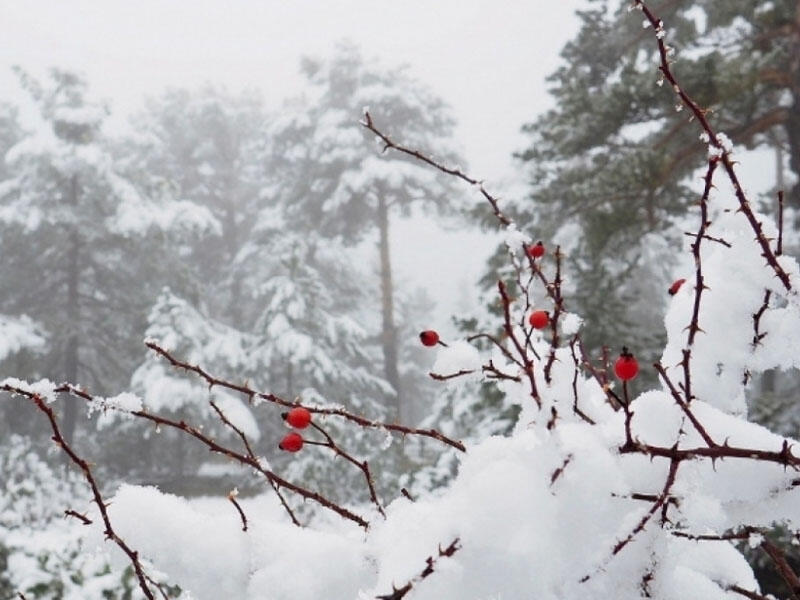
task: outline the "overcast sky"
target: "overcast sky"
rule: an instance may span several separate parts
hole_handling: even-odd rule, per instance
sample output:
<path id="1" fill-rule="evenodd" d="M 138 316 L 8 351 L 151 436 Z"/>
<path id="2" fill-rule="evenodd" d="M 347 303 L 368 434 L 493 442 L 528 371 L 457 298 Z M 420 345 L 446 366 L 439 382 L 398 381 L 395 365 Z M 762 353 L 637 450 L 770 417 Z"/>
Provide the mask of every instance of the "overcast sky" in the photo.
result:
<path id="1" fill-rule="evenodd" d="M 560 48 L 577 30 L 574 10 L 583 3 L 578 0 L 243 0 L 137 0 L 0 0 L 0 88 L 4 97 L 16 98 L 18 88 L 9 68 L 15 64 L 36 72 L 53 65 L 83 70 L 96 94 L 108 99 L 117 118 L 138 108 L 145 94 L 156 94 L 168 86 L 196 86 L 207 82 L 222 83 L 233 91 L 253 86 L 262 90 L 270 107 L 301 89 L 298 61 L 303 54 L 325 55 L 343 37 L 357 42 L 366 56 L 376 56 L 388 65 L 409 63 L 413 73 L 451 104 L 459 123 L 458 136 L 473 173 L 492 182 L 515 177 L 510 154 L 524 143 L 518 128 L 550 105 L 544 78 L 557 67 Z M 432 258 L 422 242 L 426 231 L 398 227 L 396 245 L 404 247 L 396 259 L 401 276 L 413 273 L 430 280 L 431 292 L 440 297 L 453 281 L 470 280 L 480 268 L 484 247 L 471 238 L 454 237 Z M 447 270 L 447 283 L 435 274 Z M 464 245 L 471 250 L 465 258 Z"/>

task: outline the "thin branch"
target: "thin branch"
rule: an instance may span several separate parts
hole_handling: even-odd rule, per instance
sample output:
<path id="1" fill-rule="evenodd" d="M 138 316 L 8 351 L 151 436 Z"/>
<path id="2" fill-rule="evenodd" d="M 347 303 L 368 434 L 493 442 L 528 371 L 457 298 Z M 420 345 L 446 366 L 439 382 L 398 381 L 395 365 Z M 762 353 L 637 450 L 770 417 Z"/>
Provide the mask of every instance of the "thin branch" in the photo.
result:
<path id="1" fill-rule="evenodd" d="M 227 495 L 228 500 L 233 504 L 237 511 L 239 515 L 242 522 L 242 531 L 244 532 L 248 531 L 248 522 L 245 514 L 242 508 L 236 499 L 236 494 L 234 490 Z"/>
<path id="2" fill-rule="evenodd" d="M 732 245 L 724 239 L 705 234 L 701 237 L 704 239 L 718 243 L 728 248 L 732 248 Z M 691 232 L 684 232 L 684 235 L 690 237 L 697 237 L 697 233 Z"/>
<path id="3" fill-rule="evenodd" d="M 752 315 L 753 323 L 753 332 L 754 332 L 751 344 L 754 351 L 761 342 L 761 341 L 767 334 L 767 332 L 760 332 L 760 321 L 763 315 L 766 311 L 768 309 L 771 298 L 771 291 L 766 289 L 762 303 L 762 304 L 758 311 Z"/>
<path id="4" fill-rule="evenodd" d="M 77 519 L 82 522 L 82 524 L 86 525 L 90 525 L 94 522 L 85 515 L 71 509 L 69 509 L 64 511 L 64 515 L 72 517 Z"/>
<path id="5" fill-rule="evenodd" d="M 218 386 L 238 392 L 248 397 L 251 402 L 253 398 L 259 398 L 284 407 L 291 408 L 302 406 L 314 414 L 337 416 L 358 424 L 366 428 L 383 429 L 409 435 L 417 435 L 425 437 L 429 437 L 456 448 L 462 452 L 466 451 L 464 445 L 459 441 L 454 440 L 433 429 L 420 429 L 408 427 L 394 423 L 385 423 L 371 420 L 359 415 L 354 414 L 340 408 L 325 408 L 302 405 L 296 402 L 291 402 L 273 394 L 260 392 L 251 388 L 247 385 L 238 384 L 217 378 L 205 371 L 202 367 L 181 361 L 173 356 L 152 340 L 147 340 L 145 345 L 166 359 L 173 366 L 196 374 L 206 381 L 209 387 Z"/>
<path id="6" fill-rule="evenodd" d="M 573 398 L 573 413 L 577 415 L 586 422 L 592 425 L 596 424 L 594 420 L 584 413 L 578 406 L 578 396 L 577 383 L 580 364 L 576 355 L 575 346 L 579 339 L 578 335 L 574 335 L 570 343 L 571 354 L 574 364 L 574 370 L 572 382 Z"/>
<path id="7" fill-rule="evenodd" d="M 776 252 L 776 256 L 783 254 L 783 239 L 784 217 L 784 191 L 780 190 L 778 193 L 778 206 L 779 204 L 778 213 L 778 236 Z"/>
<path id="8" fill-rule="evenodd" d="M 252 449 L 246 436 L 242 430 L 236 426 L 227 418 L 223 412 L 213 400 L 208 401 L 217 414 L 222 422 L 236 433 L 242 441 L 249 457 L 257 462 L 258 460 Z M 289 505 L 276 483 L 270 479 L 267 480 L 278 497 L 282 505 L 287 512 L 294 525 L 301 526 L 301 525 L 294 512 Z"/>
<path id="9" fill-rule="evenodd" d="M 693 413 L 689 407 L 688 402 L 685 402 L 667 374 L 663 366 L 657 361 L 653 366 L 669 389 L 674 399 L 688 418 L 698 433 L 710 448 L 717 446 L 706 430 Z"/>
<path id="10" fill-rule="evenodd" d="M 771 558 L 777 570 L 789 589 L 793 598 L 797 599 L 800 595 L 800 579 L 789 564 L 783 552 L 778 547 L 765 537 L 760 545 L 761 549 Z"/>
<path id="11" fill-rule="evenodd" d="M 501 279 L 498 283 L 498 288 L 502 302 L 504 319 L 504 329 L 506 334 L 514 346 L 523 364 L 523 370 L 528 379 L 530 386 L 530 394 L 536 403 L 537 407 L 541 408 L 541 402 L 536 385 L 532 361 L 528 358 L 526 350 L 520 343 L 515 333 L 512 322 L 510 308 L 511 301 L 508 295 L 505 285 Z"/>
<path id="12" fill-rule="evenodd" d="M 559 344 L 558 325 L 559 319 L 563 311 L 564 300 L 561 291 L 562 283 L 561 262 L 563 255 L 560 250 L 560 246 L 557 246 L 555 251 L 556 267 L 555 277 L 550 287 L 552 297 L 554 301 L 554 309 L 550 320 L 551 334 L 550 354 L 544 369 L 544 374 L 545 380 L 549 385 L 551 382 L 551 370 L 556 358 L 556 350 Z"/>
<path id="13" fill-rule="evenodd" d="M 771 600 L 775 597 L 771 596 L 765 596 L 754 591 L 747 590 L 737 585 L 732 585 L 727 588 L 728 590 L 738 594 L 747 598 L 751 600 Z"/>
<path id="14" fill-rule="evenodd" d="M 672 72 L 669 58 L 670 52 L 662 36 L 656 35 L 656 40 L 660 61 L 659 69 L 681 101 L 692 113 L 708 136 L 710 144 L 719 152 L 719 157 L 732 184 L 739 204 L 738 211 L 743 213 L 755 234 L 757 242 L 761 248 L 763 257 L 775 273 L 787 291 L 793 288 L 788 274 L 778 262 L 775 254 L 770 247 L 768 239 L 764 234 L 762 224 L 755 216 L 745 193 L 734 170 L 734 164 L 727 149 L 706 118 L 707 111 L 701 108 L 681 87 Z M 635 0 L 635 5 L 641 8 L 645 16 L 656 32 L 663 31 L 663 22 L 649 8 L 643 0 Z"/>
<path id="15" fill-rule="evenodd" d="M 375 600 L 400 600 L 406 596 L 414 586 L 435 572 L 435 566 L 439 558 L 447 557 L 451 557 L 460 549 L 459 542 L 459 538 L 455 538 L 446 548 L 442 549 L 440 545 L 437 557 L 430 556 L 425 559 L 426 566 L 418 575 L 399 588 L 392 585 L 393 589 L 391 593 L 377 596 Z"/>
<path id="16" fill-rule="evenodd" d="M 69 458 L 81 471 L 91 490 L 94 502 L 100 513 L 104 526 L 104 533 L 106 538 L 112 540 L 127 556 L 134 570 L 140 588 L 148 600 L 155 600 L 155 596 L 151 590 L 137 551 L 133 549 L 115 532 L 107 511 L 107 506 L 88 462 L 79 456 L 63 436 L 53 411 L 41 395 L 25 390 L 6 385 L 0 389 L 28 398 L 47 418 L 53 433 L 52 440 Z"/>
<path id="17" fill-rule="evenodd" d="M 383 151 L 391 149 L 412 157 L 446 174 L 456 177 L 469 184 L 477 187 L 479 191 L 490 204 L 497 219 L 505 226 L 511 225 L 512 221 L 499 209 L 499 200 L 485 189 L 482 181 L 475 179 L 464 173 L 460 169 L 446 166 L 433 159 L 426 156 L 417 150 L 411 149 L 396 143 L 388 136 L 374 126 L 373 121 L 369 112 L 365 112 L 364 119 L 361 124 L 380 138 L 384 145 Z"/>
<path id="18" fill-rule="evenodd" d="M 325 429 L 316 423 L 310 422 L 311 427 L 318 431 L 326 440 L 324 445 L 332 450 L 337 454 L 358 468 L 362 473 L 368 488 L 371 500 L 376 507 L 379 513 L 384 517 L 386 517 L 384 509 L 378 498 L 369 466 L 368 461 L 359 461 L 340 447 L 335 442 Z"/>

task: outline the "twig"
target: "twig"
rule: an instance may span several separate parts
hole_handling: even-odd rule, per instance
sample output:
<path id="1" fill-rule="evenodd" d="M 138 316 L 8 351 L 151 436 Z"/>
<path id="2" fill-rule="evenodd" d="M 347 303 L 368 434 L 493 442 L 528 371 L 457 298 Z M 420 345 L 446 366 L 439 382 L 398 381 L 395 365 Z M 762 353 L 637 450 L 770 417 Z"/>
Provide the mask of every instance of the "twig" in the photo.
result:
<path id="1" fill-rule="evenodd" d="M 444 557 L 451 557 L 460 549 L 459 542 L 459 538 L 455 538 L 445 549 L 439 548 L 437 557 L 430 556 L 425 559 L 426 567 L 415 577 L 399 588 L 392 585 L 393 589 L 391 593 L 377 596 L 375 600 L 401 600 L 410 592 L 413 587 L 433 573 L 438 559 Z"/>
<path id="2" fill-rule="evenodd" d="M 556 271 L 554 279 L 550 287 L 552 291 L 551 296 L 554 301 L 554 308 L 552 316 L 550 320 L 551 334 L 550 354 L 544 369 L 544 376 L 548 386 L 551 382 L 551 370 L 556 357 L 556 350 L 559 344 L 558 325 L 559 319 L 563 311 L 563 297 L 561 291 L 562 282 L 561 265 L 562 253 L 558 245 L 555 252 L 556 266 Z"/>
<path id="3" fill-rule="evenodd" d="M 523 364 L 523 370 L 528 379 L 530 386 L 530 394 L 536 403 L 537 407 L 541 408 L 542 404 L 538 392 L 535 379 L 532 361 L 528 358 L 526 350 L 520 343 L 515 333 L 511 318 L 510 307 L 511 301 L 509 297 L 504 283 L 501 279 L 498 283 L 498 288 L 502 302 L 504 319 L 504 329 L 507 336 L 512 342 Z"/>
<path id="4" fill-rule="evenodd" d="M 800 579 L 789 564 L 782 551 L 778 547 L 765 537 L 760 545 L 761 549 L 771 558 L 778 572 L 783 579 L 790 590 L 793 598 L 797 599 L 800 594 Z"/>
<path id="5" fill-rule="evenodd" d="M 704 239 L 718 243 L 728 248 L 732 248 L 732 245 L 724 239 L 705 234 L 701 237 Z M 684 232 L 684 235 L 690 237 L 697 237 L 697 233 L 691 232 Z"/>
<path id="6" fill-rule="evenodd" d="M 324 445 L 332 450 L 337 454 L 358 468 L 362 473 L 368 488 L 371 500 L 376 507 L 379 513 L 384 517 L 386 517 L 384 509 L 378 498 L 370 470 L 368 461 L 359 461 L 336 444 L 333 439 L 324 428 L 314 422 L 310 422 L 311 427 L 318 431 L 326 440 Z"/>
<path id="7" fill-rule="evenodd" d="M 657 361 L 653 366 L 669 389 L 674 399 L 688 418 L 696 430 L 709 447 L 713 448 L 717 446 L 706 430 L 693 413 L 689 407 L 688 403 L 683 400 L 667 374 L 663 366 Z"/>
<path id="8" fill-rule="evenodd" d="M 551 476 L 550 481 L 550 486 L 551 488 L 554 484 L 563 473 L 567 466 L 569 465 L 573 458 L 573 454 L 568 454 L 564 460 L 561 466 L 554 471 Z"/>
<path id="9" fill-rule="evenodd" d="M 93 521 L 87 517 L 85 515 L 71 509 L 69 509 L 64 511 L 65 516 L 69 516 L 77 519 L 85 525 L 89 525 L 93 523 Z"/>
<path id="10" fill-rule="evenodd" d="M 210 404 L 217 414 L 222 422 L 236 433 L 242 441 L 245 447 L 248 456 L 253 460 L 258 461 L 258 459 L 254 453 L 244 432 L 230 421 L 223 412 L 213 400 L 209 400 Z M 269 483 L 282 505 L 287 512 L 294 525 L 301 526 L 299 521 L 275 482 L 268 478 Z"/>
<path id="11" fill-rule="evenodd" d="M 236 499 L 236 493 L 233 491 L 227 495 L 228 500 L 232 503 L 238 512 L 242 522 L 242 531 L 244 532 L 248 531 L 248 522 L 245 514 L 242 508 Z"/>
<path id="12" fill-rule="evenodd" d="M 424 155 L 418 150 L 411 149 L 396 143 L 388 136 L 374 126 L 372 118 L 368 111 L 366 111 L 361 125 L 371 131 L 381 139 L 384 144 L 383 152 L 390 148 L 419 160 L 440 171 L 449 175 L 456 177 L 473 186 L 477 186 L 478 190 L 490 204 L 496 217 L 503 225 L 508 226 L 513 222 L 500 210 L 498 199 L 487 191 L 484 187 L 482 182 L 467 175 L 457 168 L 448 167 Z"/>
<path id="13" fill-rule="evenodd" d="M 578 395 L 577 384 L 579 368 L 580 364 L 575 351 L 575 346 L 579 339 L 577 334 L 571 339 L 570 346 L 571 354 L 574 364 L 574 370 L 572 382 L 573 398 L 573 413 L 577 415 L 586 422 L 592 425 L 596 422 L 583 412 L 578 406 Z"/>
<path id="14" fill-rule="evenodd" d="M 444 375 L 433 372 L 429 372 L 429 376 L 433 379 L 439 381 L 445 381 L 457 378 L 471 374 L 476 372 L 474 370 L 460 370 L 456 372 Z"/>
<path id="15" fill-rule="evenodd" d="M 762 595 L 753 591 L 747 590 L 737 585 L 732 585 L 727 588 L 728 590 L 750 599 L 751 600 L 771 600 L 775 597 L 770 596 L 770 597 Z"/>
<path id="16" fill-rule="evenodd" d="M 758 311 L 752 315 L 753 319 L 753 325 L 754 333 L 752 341 L 752 346 L 754 350 L 761 342 L 761 340 L 768 334 L 765 332 L 760 332 L 760 319 L 768 308 L 771 297 L 771 291 L 766 289 L 762 303 L 762 304 Z"/>

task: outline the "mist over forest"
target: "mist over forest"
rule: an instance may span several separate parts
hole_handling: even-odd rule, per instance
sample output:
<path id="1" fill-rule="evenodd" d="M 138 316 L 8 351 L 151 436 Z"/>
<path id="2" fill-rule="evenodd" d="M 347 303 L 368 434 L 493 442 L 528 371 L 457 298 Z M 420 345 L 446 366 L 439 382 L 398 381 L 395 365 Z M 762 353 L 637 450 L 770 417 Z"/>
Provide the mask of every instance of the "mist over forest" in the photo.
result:
<path id="1" fill-rule="evenodd" d="M 234 6 L 219 46 L 237 46 L 245 71 L 253 31 L 295 21 L 291 77 L 254 71 L 251 85 L 232 85 L 201 49 L 189 63 L 200 82 L 159 74 L 146 90 L 137 83 L 136 38 L 107 39 L 119 24 L 96 30 L 110 52 L 96 61 L 130 70 L 130 90 L 82 60 L 62 61 L 52 48 L 77 49 L 66 30 L 104 21 L 91 11 L 42 16 L 42 29 L 26 48 L 23 33 L 44 5 L 24 9 L 0 2 L 12 42 L 0 57 L 0 356 L 0 600 L 426 598 L 793 598 L 798 592 L 797 405 L 800 327 L 797 251 L 800 241 L 800 4 L 795 0 L 584 1 L 550 12 L 541 6 L 469 4 L 448 22 L 445 8 L 395 7 L 332 25 L 327 46 L 314 33 L 327 9 Z M 178 5 L 140 34 L 164 44 L 164 70 L 199 42 L 218 5 Z M 468 25 L 497 38 L 496 65 L 489 46 L 479 45 L 437 75 L 446 43 L 469 44 Z M 538 26 L 550 72 L 525 76 Z M 165 25 L 183 17 L 197 32 L 164 37 Z M 397 41 L 418 21 L 416 56 Z M 477 83 L 484 105 L 459 87 L 465 78 Z M 394 17 L 397 31 L 383 36 L 377 24 Z"/>

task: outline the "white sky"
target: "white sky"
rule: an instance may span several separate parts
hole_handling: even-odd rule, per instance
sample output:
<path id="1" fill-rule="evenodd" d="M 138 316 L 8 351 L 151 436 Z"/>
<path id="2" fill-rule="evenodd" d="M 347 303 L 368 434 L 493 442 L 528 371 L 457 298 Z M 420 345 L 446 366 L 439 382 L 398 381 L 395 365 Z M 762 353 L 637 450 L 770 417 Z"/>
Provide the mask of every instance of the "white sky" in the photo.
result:
<path id="1" fill-rule="evenodd" d="M 108 99 L 116 116 L 136 110 L 145 94 L 156 94 L 167 86 L 196 86 L 206 82 L 221 83 L 234 90 L 255 86 L 263 91 L 270 107 L 300 90 L 299 57 L 304 54 L 324 55 L 337 41 L 348 37 L 360 45 L 365 56 L 378 56 L 385 64 L 409 63 L 411 71 L 451 105 L 459 123 L 458 135 L 472 173 L 492 183 L 516 179 L 510 154 L 524 144 L 518 128 L 550 105 L 544 78 L 557 67 L 559 50 L 578 28 L 573 13 L 583 0 L 229 0 L 225 2 L 208 0 L 0 0 L 0 95 L 14 99 L 19 91 L 9 66 L 17 64 L 36 73 L 51 65 L 83 70 L 96 94 Z M 422 282 L 432 295 L 453 306 L 455 289 L 478 276 L 489 244 L 476 235 L 445 235 L 433 252 L 425 242 L 436 236 L 426 223 L 395 227 L 397 275 Z"/>

